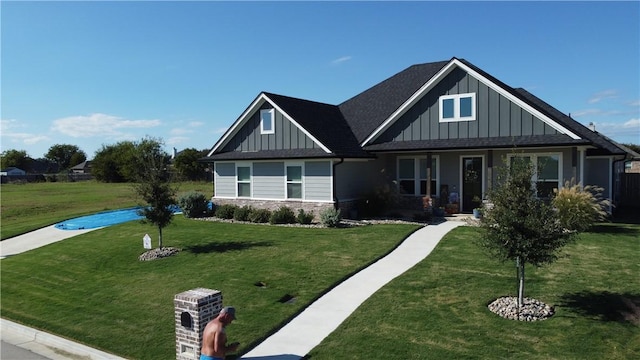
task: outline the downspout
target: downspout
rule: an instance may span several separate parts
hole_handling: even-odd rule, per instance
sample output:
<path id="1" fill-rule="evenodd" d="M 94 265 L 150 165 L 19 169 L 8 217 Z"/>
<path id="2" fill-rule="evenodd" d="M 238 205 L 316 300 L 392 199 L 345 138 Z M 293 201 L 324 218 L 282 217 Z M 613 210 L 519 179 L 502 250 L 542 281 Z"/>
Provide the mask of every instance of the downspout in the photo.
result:
<path id="1" fill-rule="evenodd" d="M 340 158 L 340 161 L 333 164 L 333 169 L 332 173 L 333 177 L 332 185 L 333 195 L 334 205 L 334 209 L 339 210 L 339 200 L 337 196 L 336 174 L 336 167 L 344 162 L 344 158 Z"/>

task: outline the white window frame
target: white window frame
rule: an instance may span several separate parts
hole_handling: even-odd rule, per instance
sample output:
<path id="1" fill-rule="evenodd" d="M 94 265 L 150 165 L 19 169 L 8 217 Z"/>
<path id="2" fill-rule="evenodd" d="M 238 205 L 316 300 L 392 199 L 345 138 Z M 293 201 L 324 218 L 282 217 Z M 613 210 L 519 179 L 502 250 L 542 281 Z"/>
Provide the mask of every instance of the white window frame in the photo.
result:
<path id="1" fill-rule="evenodd" d="M 235 186 L 236 194 L 236 198 L 248 198 L 252 198 L 253 194 L 253 168 L 252 163 L 239 162 L 241 163 L 236 163 L 235 180 L 236 185 Z M 238 178 L 238 168 L 242 168 L 240 167 L 248 167 L 249 169 L 249 181 L 239 181 Z M 245 184 L 248 183 L 249 185 L 250 190 L 250 194 L 248 197 L 246 196 L 240 196 L 239 191 L 239 184 Z"/>
<path id="2" fill-rule="evenodd" d="M 274 134 L 275 132 L 275 109 L 271 108 L 273 109 L 260 109 L 260 114 L 261 134 Z M 269 129 L 265 129 L 265 120 L 267 116 L 269 121 L 270 125 Z"/>
<path id="3" fill-rule="evenodd" d="M 285 162 L 285 166 L 284 168 L 285 172 L 284 177 L 285 195 L 285 199 L 290 200 L 305 200 L 304 184 L 305 174 L 305 169 L 304 162 Z M 288 167 L 295 167 L 293 166 L 301 167 L 301 179 L 299 182 L 289 181 L 288 178 Z M 300 184 L 301 188 L 301 198 L 295 198 L 289 197 L 288 189 L 287 184 Z"/>
<path id="4" fill-rule="evenodd" d="M 414 180 L 414 194 L 400 194 L 406 196 L 430 196 L 433 194 L 421 194 L 421 181 L 424 180 L 431 181 L 431 179 L 424 178 L 420 172 L 420 160 L 427 160 L 427 156 L 399 156 L 396 160 L 396 175 L 398 190 L 399 192 L 402 188 L 400 182 L 403 180 Z M 400 160 L 412 159 L 414 163 L 414 174 L 412 179 L 408 178 L 400 178 Z M 440 183 L 439 173 L 440 165 L 440 160 L 438 155 L 432 155 L 432 160 L 436 160 L 436 167 L 432 169 L 432 178 L 435 178 L 436 185 L 435 196 L 438 196 L 438 191 L 437 189 Z M 435 192 L 433 188 L 431 192 Z"/>
<path id="5" fill-rule="evenodd" d="M 471 121 L 476 121 L 476 93 L 465 93 L 461 94 L 443 95 L 439 97 L 439 122 L 448 122 Z M 471 116 L 466 116 L 464 117 L 460 116 L 460 98 L 471 98 Z M 443 101 L 453 99 L 454 103 L 454 113 L 452 118 L 444 118 L 444 112 Z"/>
<path id="6" fill-rule="evenodd" d="M 510 166 L 513 157 L 529 157 L 534 167 L 534 173 L 531 180 L 532 185 L 539 183 L 538 176 L 538 157 L 549 156 L 558 156 L 558 170 L 557 189 L 560 190 L 563 186 L 563 156 L 562 152 L 548 152 L 544 153 L 533 153 L 511 154 L 507 155 L 508 160 L 507 164 Z"/>

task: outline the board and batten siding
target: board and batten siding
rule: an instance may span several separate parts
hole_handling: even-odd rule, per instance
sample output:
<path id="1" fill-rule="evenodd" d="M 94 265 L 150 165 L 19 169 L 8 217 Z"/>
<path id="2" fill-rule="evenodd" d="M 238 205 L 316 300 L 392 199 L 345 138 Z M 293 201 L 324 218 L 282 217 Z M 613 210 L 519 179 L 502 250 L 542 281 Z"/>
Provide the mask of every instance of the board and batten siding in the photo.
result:
<path id="1" fill-rule="evenodd" d="M 509 100 L 458 67 L 449 74 L 406 112 L 373 143 L 421 140 L 456 139 L 557 134 L 556 130 Z M 476 120 L 468 121 L 439 122 L 439 96 L 444 95 L 461 94 L 476 93 Z"/>
<path id="2" fill-rule="evenodd" d="M 301 130 L 291 122 L 281 113 L 275 109 L 274 126 L 274 134 L 261 134 L 260 112 L 258 109 L 228 142 L 221 152 L 239 151 L 250 152 L 252 151 L 273 150 L 306 149 L 320 148 L 319 146 Z M 269 109 L 268 104 L 264 104 L 260 109 Z"/>
<path id="3" fill-rule="evenodd" d="M 236 197 L 236 180 L 235 163 L 219 163 L 215 163 L 215 168 L 214 181 L 215 185 L 214 190 L 216 197 Z"/>

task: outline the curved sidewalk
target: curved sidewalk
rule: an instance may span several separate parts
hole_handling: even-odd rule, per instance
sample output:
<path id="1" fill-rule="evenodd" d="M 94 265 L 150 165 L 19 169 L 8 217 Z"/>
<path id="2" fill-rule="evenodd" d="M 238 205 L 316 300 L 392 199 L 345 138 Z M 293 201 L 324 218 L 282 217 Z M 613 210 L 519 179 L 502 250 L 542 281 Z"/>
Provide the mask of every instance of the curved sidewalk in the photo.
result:
<path id="1" fill-rule="evenodd" d="M 241 358 L 249 360 L 293 360 L 300 359 L 307 354 L 332 332 L 354 311 L 370 296 L 390 281 L 408 270 L 428 256 L 445 234 L 460 225 L 464 225 L 463 221 L 446 221 L 437 225 L 431 225 L 423 227 L 412 234 L 392 252 L 372 265 L 364 269 L 337 286 L 312 304 L 277 332 L 268 338 Z"/>

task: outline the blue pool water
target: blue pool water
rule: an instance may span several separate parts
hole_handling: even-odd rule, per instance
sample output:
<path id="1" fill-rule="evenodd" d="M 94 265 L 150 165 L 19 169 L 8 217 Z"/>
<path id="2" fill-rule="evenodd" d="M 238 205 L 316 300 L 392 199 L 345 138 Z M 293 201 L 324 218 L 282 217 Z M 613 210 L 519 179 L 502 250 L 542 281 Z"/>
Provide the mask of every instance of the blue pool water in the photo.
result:
<path id="1" fill-rule="evenodd" d="M 144 218 L 137 213 L 140 208 L 139 206 L 134 208 L 120 209 L 119 210 L 107 211 L 94 214 L 71 219 L 56 224 L 55 227 L 62 230 L 71 230 L 90 229 L 114 225 L 135 220 L 140 220 Z M 180 212 L 179 208 L 174 208 L 174 214 Z"/>

